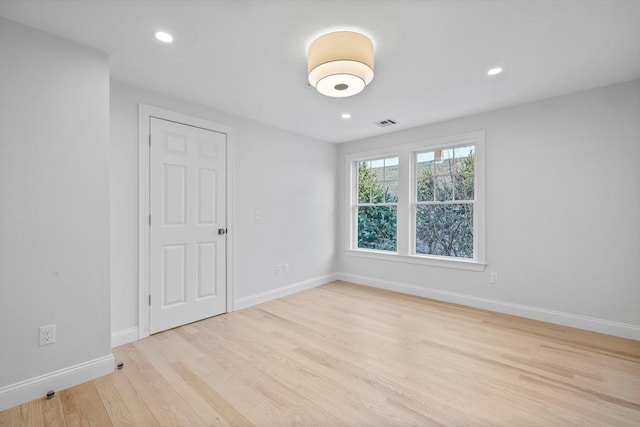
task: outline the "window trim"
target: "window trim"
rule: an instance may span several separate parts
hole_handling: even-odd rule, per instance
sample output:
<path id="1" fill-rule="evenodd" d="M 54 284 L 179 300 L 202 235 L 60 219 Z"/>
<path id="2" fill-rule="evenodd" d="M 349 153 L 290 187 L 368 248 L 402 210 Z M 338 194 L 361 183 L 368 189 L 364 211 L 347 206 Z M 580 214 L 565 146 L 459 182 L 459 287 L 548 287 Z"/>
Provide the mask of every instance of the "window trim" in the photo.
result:
<path id="1" fill-rule="evenodd" d="M 485 234 L 485 130 L 480 130 L 449 136 L 433 138 L 405 144 L 351 153 L 345 156 L 348 188 L 345 213 L 349 229 L 346 235 L 345 253 L 350 256 L 439 267 L 478 271 L 483 271 L 486 265 L 485 249 L 486 245 Z M 476 146 L 476 157 L 474 187 L 474 258 L 470 259 L 420 254 L 415 254 L 415 209 L 416 205 L 415 190 L 415 159 L 418 152 L 465 145 L 472 144 Z M 354 213 L 357 187 L 357 170 L 354 166 L 356 162 L 392 156 L 397 156 L 399 160 L 397 218 L 397 252 L 357 248 L 357 217 Z"/>

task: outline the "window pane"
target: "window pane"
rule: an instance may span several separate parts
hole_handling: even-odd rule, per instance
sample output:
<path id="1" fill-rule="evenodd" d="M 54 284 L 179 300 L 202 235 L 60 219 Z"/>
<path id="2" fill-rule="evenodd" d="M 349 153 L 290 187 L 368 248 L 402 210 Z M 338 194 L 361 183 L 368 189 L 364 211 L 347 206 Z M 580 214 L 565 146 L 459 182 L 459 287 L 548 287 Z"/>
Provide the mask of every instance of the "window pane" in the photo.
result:
<path id="1" fill-rule="evenodd" d="M 397 202 L 398 173 L 398 157 L 387 158 L 360 162 L 357 163 L 358 171 L 358 203 L 393 203 Z"/>
<path id="2" fill-rule="evenodd" d="M 380 159 L 376 160 L 372 160 L 370 163 L 371 163 L 371 168 L 374 169 L 379 169 L 383 167 L 384 167 L 384 159 Z"/>
<path id="3" fill-rule="evenodd" d="M 455 158 L 465 158 L 474 153 L 475 149 L 475 145 L 469 145 L 471 146 L 456 147 L 454 150 L 455 154 Z"/>
<path id="4" fill-rule="evenodd" d="M 466 147 L 460 147 L 455 149 L 455 164 L 454 168 L 455 174 L 455 200 L 474 200 L 474 179 L 475 157 L 474 146 L 468 146 Z"/>
<path id="5" fill-rule="evenodd" d="M 445 205 L 418 205 L 416 212 L 416 253 L 423 254 L 469 258 L 473 258 L 473 204 L 447 204 Z"/>
<path id="6" fill-rule="evenodd" d="M 398 165 L 388 165 L 388 163 L 385 167 L 385 175 L 384 180 L 387 181 L 397 181 L 398 177 Z"/>
<path id="7" fill-rule="evenodd" d="M 417 155 L 416 174 L 416 187 L 417 201 L 434 201 L 434 175 L 433 152 L 427 153 L 420 153 Z"/>
<path id="8" fill-rule="evenodd" d="M 381 178 L 380 168 L 372 168 L 373 162 L 367 161 L 358 163 L 358 203 L 382 203 L 384 195 L 384 187 L 380 184 L 379 174 Z"/>
<path id="9" fill-rule="evenodd" d="M 451 176 L 437 176 L 435 180 L 435 197 L 437 201 L 443 201 L 452 200 L 453 194 L 453 182 Z"/>
<path id="10" fill-rule="evenodd" d="M 447 149 L 445 150 L 436 150 L 434 157 L 435 157 L 436 173 L 438 175 L 451 175 L 452 171 L 452 167 L 454 154 L 454 149 Z"/>
<path id="11" fill-rule="evenodd" d="M 385 183 L 385 202 L 388 203 L 397 203 L 398 199 L 397 192 L 398 194 L 398 185 L 397 181 L 390 181 Z"/>
<path id="12" fill-rule="evenodd" d="M 394 206 L 371 206 L 369 207 L 358 207 L 358 248 L 362 248 L 391 251 L 396 251 L 397 247 L 396 241 L 397 227 L 397 208 Z"/>
<path id="13" fill-rule="evenodd" d="M 384 178 L 385 196 L 384 201 L 387 203 L 396 203 L 398 199 L 397 197 L 398 187 L 398 157 L 385 159 Z"/>
<path id="14" fill-rule="evenodd" d="M 419 153 L 417 155 L 417 163 L 421 163 L 432 162 L 434 159 L 434 153 L 432 150 L 431 152 Z"/>

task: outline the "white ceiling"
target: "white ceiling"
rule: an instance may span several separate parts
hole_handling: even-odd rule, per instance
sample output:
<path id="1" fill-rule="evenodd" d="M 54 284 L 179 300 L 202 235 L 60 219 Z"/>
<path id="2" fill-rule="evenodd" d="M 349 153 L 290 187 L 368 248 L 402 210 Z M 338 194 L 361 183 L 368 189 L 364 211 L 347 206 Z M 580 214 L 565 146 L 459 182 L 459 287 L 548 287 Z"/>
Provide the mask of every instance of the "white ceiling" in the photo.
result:
<path id="1" fill-rule="evenodd" d="M 622 81 L 640 78 L 640 1 L 404 1 L 400 0 L 248 1 L 198 1 L 0 0 L 0 15 L 109 53 L 112 79 L 139 86 L 325 141 L 342 142 Z M 312 38 L 330 29 L 359 29 L 372 37 L 376 47 L 374 80 L 360 95 L 339 99 L 322 96 L 306 84 L 306 49 Z M 172 45 L 161 44 L 152 37 L 159 28 L 173 34 L 175 41 Z M 373 123 L 390 117 L 399 125 L 382 129 Z M 497 77 L 487 77 L 486 70 L 500 64 L 505 71 Z M 350 120 L 340 119 L 343 111 L 353 114 Z"/>

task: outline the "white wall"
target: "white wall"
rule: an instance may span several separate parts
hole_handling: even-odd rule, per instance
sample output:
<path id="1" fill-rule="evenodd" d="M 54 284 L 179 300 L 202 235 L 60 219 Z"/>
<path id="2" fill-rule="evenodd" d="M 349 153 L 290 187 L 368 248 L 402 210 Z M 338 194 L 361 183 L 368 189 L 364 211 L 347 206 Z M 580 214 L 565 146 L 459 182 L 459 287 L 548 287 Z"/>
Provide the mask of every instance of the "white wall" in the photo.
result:
<path id="1" fill-rule="evenodd" d="M 339 146 L 339 245 L 343 249 L 348 226 L 342 213 L 348 208 L 346 202 L 345 156 L 350 153 L 478 130 L 486 130 L 486 250 L 488 266 L 482 273 L 380 261 L 352 257 L 338 250 L 338 266 L 343 278 L 417 294 L 479 306 L 640 339 L 640 168 L 640 80 L 611 86 L 344 144 Z M 489 284 L 489 272 L 499 272 L 499 285 Z"/>
<path id="2" fill-rule="evenodd" d="M 138 118 L 138 102 L 232 126 L 235 130 L 235 149 L 233 202 L 235 206 L 234 231 L 234 273 L 236 307 L 246 306 L 289 291 L 325 281 L 336 271 L 334 255 L 336 228 L 336 146 L 270 127 L 117 82 L 111 82 L 111 156 L 112 328 L 115 345 L 136 337 L 138 318 Z M 274 265 L 288 263 L 291 269 L 289 274 L 276 277 Z M 255 221 L 255 209 L 261 210 L 262 221 Z"/>
<path id="3" fill-rule="evenodd" d="M 68 386 L 114 369 L 110 346 L 109 263 L 109 78 L 108 58 L 105 54 L 2 18 L 0 25 L 0 409 L 44 395 L 48 388 Z M 56 344 L 38 347 L 39 326 L 57 324 Z M 50 375 L 57 370 L 66 370 L 64 374 Z"/>

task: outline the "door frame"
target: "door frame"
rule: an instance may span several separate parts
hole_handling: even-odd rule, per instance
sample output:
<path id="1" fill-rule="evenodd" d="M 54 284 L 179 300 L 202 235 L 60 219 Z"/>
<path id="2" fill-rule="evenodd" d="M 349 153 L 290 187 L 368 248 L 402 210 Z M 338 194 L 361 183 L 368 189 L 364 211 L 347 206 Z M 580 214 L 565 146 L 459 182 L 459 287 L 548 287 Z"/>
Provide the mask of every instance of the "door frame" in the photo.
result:
<path id="1" fill-rule="evenodd" d="M 138 107 L 138 123 L 139 169 L 138 186 L 139 190 L 138 229 L 138 272 L 139 276 L 138 287 L 138 326 L 139 339 L 150 336 L 150 311 L 148 301 L 150 293 L 150 226 L 149 221 L 150 209 L 150 118 L 157 118 L 226 134 L 226 227 L 229 231 L 226 235 L 227 240 L 226 255 L 226 312 L 234 312 L 234 279 L 233 260 L 234 248 L 233 241 L 234 237 L 233 212 L 233 175 L 232 167 L 234 163 L 234 128 L 230 126 L 168 110 L 140 103 Z"/>

